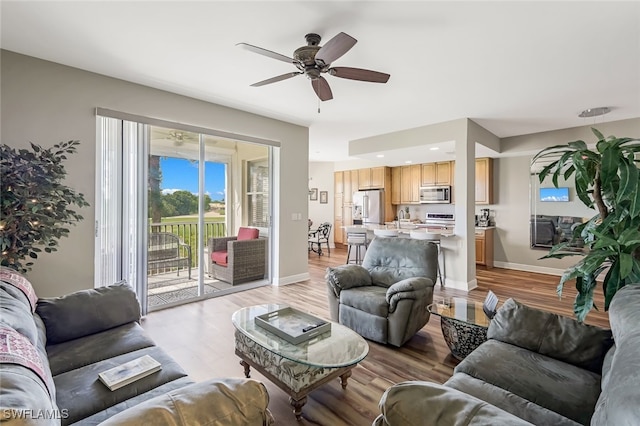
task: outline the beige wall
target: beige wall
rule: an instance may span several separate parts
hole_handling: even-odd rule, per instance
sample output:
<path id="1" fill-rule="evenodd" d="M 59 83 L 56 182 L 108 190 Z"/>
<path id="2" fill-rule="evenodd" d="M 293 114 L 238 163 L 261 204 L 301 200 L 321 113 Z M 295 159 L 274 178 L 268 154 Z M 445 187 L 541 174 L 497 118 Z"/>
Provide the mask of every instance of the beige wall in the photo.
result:
<path id="1" fill-rule="evenodd" d="M 576 263 L 577 257 L 568 257 L 564 259 L 538 259 L 546 254 L 548 250 L 530 248 L 529 222 L 530 208 L 530 161 L 535 153 L 546 147 L 580 139 L 589 144 L 595 143 L 596 139 L 590 129 L 591 125 L 501 139 L 501 150 L 512 155 L 522 152 L 523 156 L 511 157 L 503 157 L 494 162 L 494 185 L 496 197 L 496 204 L 488 206 L 495 214 L 497 225 L 494 255 L 496 266 L 555 274 L 561 274 L 564 269 Z M 613 134 L 619 137 L 640 137 L 640 119 L 631 119 L 594 125 L 606 136 Z M 590 217 L 594 214 L 577 200 L 570 203 L 554 203 L 545 207 L 550 213 Z M 571 191 L 571 197 L 575 197 L 575 192 Z"/>
<path id="2" fill-rule="evenodd" d="M 28 147 L 29 141 L 48 147 L 62 140 L 77 139 L 81 141 L 78 153 L 67 161 L 68 185 L 85 194 L 93 206 L 83 210 L 84 221 L 72 228 L 70 236 L 61 240 L 59 252 L 41 256 L 29 276 L 40 296 L 52 296 L 93 287 L 94 261 L 94 224 L 96 119 L 93 110 L 98 107 L 281 142 L 279 163 L 281 171 L 276 178 L 279 191 L 274 222 L 276 251 L 275 281 L 285 283 L 305 278 L 308 274 L 306 246 L 307 222 L 291 220 L 294 213 L 307 217 L 308 128 L 303 127 L 127 82 L 2 50 L 1 63 L 1 132 L 2 142 L 17 148 Z"/>
<path id="3" fill-rule="evenodd" d="M 334 225 L 334 163 L 330 162 L 309 162 L 309 188 L 318 188 L 318 200 L 312 201 L 308 200 L 309 210 L 309 217 L 313 222 L 314 228 L 324 222 L 328 222 Z M 329 195 L 327 204 L 320 204 L 319 191 L 327 191 Z M 330 240 L 331 248 L 333 245 L 335 229 L 331 229 Z"/>

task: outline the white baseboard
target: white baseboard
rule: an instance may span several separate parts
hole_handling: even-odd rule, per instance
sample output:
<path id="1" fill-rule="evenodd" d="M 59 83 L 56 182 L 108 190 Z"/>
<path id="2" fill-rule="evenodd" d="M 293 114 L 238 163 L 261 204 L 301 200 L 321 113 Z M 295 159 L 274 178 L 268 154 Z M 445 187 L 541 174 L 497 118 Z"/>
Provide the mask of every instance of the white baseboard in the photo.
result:
<path id="1" fill-rule="evenodd" d="M 509 262 L 504 262 L 494 261 L 494 266 L 500 268 L 516 270 L 546 274 L 551 275 L 560 276 L 564 273 L 564 269 L 551 268 L 547 267 L 537 266 L 532 265 L 520 264 Z"/>
<path id="2" fill-rule="evenodd" d="M 285 277 L 275 278 L 273 280 L 273 285 L 279 286 L 293 284 L 311 279 L 309 273 L 304 273 Z"/>
<path id="3" fill-rule="evenodd" d="M 465 291 L 467 292 L 476 288 L 477 286 L 477 281 L 478 280 L 474 279 L 468 282 L 462 281 L 456 281 L 447 277 L 445 280 L 445 288 L 449 288 L 454 289 Z"/>

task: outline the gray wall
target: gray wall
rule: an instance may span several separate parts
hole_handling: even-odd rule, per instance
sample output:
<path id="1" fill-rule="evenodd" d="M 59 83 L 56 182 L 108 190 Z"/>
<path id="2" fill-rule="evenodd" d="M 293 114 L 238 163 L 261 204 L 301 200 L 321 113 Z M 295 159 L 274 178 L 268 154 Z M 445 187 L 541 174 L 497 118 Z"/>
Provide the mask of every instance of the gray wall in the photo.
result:
<path id="1" fill-rule="evenodd" d="M 78 153 L 66 162 L 68 173 L 67 184 L 85 195 L 92 206 L 81 211 L 85 218 L 78 226 L 72 227 L 70 236 L 61 240 L 60 250 L 55 253 L 42 255 L 29 275 L 39 296 L 53 296 L 93 287 L 94 261 L 94 225 L 96 121 L 93 109 L 100 107 L 144 116 L 278 141 L 282 147 L 280 153 L 279 193 L 284 195 L 277 200 L 275 222 L 277 231 L 275 276 L 277 282 L 286 283 L 308 277 L 306 244 L 308 199 L 307 195 L 308 157 L 308 129 L 303 127 L 127 82 L 2 50 L 1 59 L 1 142 L 17 148 L 28 147 L 29 141 L 48 147 L 59 141 L 77 139 L 81 141 Z M 292 213 L 301 213 L 304 219 L 299 221 L 292 220 Z"/>

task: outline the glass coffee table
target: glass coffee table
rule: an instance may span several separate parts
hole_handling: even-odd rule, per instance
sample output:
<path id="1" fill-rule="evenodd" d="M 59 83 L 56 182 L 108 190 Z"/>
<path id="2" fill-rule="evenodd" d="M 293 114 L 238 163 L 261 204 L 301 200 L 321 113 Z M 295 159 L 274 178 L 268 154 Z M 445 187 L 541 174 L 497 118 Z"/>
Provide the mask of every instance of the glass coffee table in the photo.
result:
<path id="1" fill-rule="evenodd" d="M 490 320 L 483 310 L 483 304 L 458 297 L 452 297 L 450 298 L 445 298 L 432 304 L 427 307 L 430 313 L 441 317 L 441 327 L 445 341 L 450 349 L 453 356 L 458 360 L 462 360 L 481 344 L 487 340 L 487 331 Z"/>
<path id="2" fill-rule="evenodd" d="M 359 335 L 350 329 L 337 323 L 331 323 L 331 330 L 305 342 L 295 345 L 255 324 L 254 317 L 284 308 L 288 305 L 274 304 L 266 304 L 243 308 L 232 314 L 232 321 L 235 327 L 235 352 L 241 359 L 240 363 L 244 368 L 245 377 L 250 377 L 250 367 L 254 368 L 287 393 L 296 418 L 300 420 L 303 406 L 306 402 L 309 393 L 320 386 L 339 377 L 343 390 L 347 385 L 347 381 L 351 374 L 351 370 L 368 355 L 369 348 L 367 342 Z"/>

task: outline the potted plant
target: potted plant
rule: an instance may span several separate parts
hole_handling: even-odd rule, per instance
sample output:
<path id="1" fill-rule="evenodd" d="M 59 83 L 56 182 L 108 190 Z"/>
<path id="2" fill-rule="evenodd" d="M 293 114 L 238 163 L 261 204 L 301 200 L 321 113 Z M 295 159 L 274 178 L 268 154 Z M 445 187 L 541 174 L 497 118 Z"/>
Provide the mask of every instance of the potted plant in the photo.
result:
<path id="1" fill-rule="evenodd" d="M 590 149 L 585 142 L 580 140 L 547 148 L 538 153 L 532 160 L 532 164 L 541 159 L 552 159 L 551 163 L 544 167 L 539 174 L 540 183 L 548 176 L 552 177 L 553 185 L 557 188 L 560 175 L 566 180 L 573 176 L 577 196 L 587 207 L 595 209 L 597 213 L 590 220 L 575 227 L 571 240 L 553 246 L 545 258 L 560 258 L 578 255 L 583 256 L 580 261 L 565 271 L 560 280 L 557 291 L 561 297 L 563 286 L 568 280 L 576 279 L 577 295 L 574 304 L 574 313 L 579 321 L 583 321 L 590 310 L 595 307 L 593 297 L 599 275 L 606 271 L 603 283 L 606 311 L 616 291 L 629 283 L 640 283 L 640 176 L 635 155 L 640 151 L 640 141 L 636 138 L 617 138 L 613 136 L 605 138 L 597 129 L 591 128 L 598 140 L 594 149 Z M 576 251 L 574 241 L 584 240 L 584 249 Z"/>
<path id="2" fill-rule="evenodd" d="M 31 150 L 25 149 L 16 150 L 4 144 L 0 146 L 1 217 L 0 224 L 1 265 L 9 267 L 23 273 L 32 269 L 33 261 L 41 251 L 52 252 L 57 250 L 58 239 L 69 234 L 68 226 L 74 224 L 84 218 L 71 207 L 84 207 L 89 205 L 85 200 L 83 194 L 76 192 L 62 183 L 66 174 L 63 161 L 67 159 L 67 154 L 75 153 L 78 141 L 60 142 L 47 150 L 31 142 Z"/>

